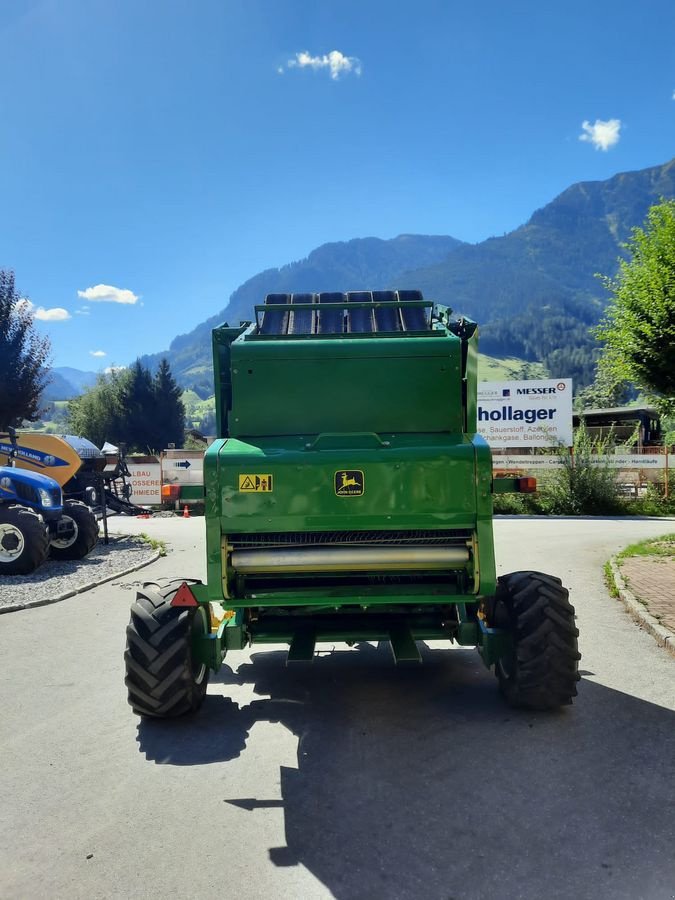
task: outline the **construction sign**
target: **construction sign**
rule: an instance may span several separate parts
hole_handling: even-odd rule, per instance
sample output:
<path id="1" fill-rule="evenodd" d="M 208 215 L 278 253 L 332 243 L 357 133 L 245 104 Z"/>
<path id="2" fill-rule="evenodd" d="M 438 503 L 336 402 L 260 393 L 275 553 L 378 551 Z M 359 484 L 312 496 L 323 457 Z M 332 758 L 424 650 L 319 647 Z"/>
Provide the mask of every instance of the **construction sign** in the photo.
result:
<path id="1" fill-rule="evenodd" d="M 273 492 L 273 482 L 271 474 L 239 474 L 239 492 Z"/>

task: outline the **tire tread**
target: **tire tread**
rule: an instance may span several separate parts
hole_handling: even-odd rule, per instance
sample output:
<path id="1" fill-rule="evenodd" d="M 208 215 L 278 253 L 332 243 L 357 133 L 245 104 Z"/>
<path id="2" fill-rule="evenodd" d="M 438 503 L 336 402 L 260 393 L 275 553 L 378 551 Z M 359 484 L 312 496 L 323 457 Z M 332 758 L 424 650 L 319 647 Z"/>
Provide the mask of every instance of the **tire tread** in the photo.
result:
<path id="1" fill-rule="evenodd" d="M 127 627 L 127 642 L 124 656 L 126 673 L 125 681 L 128 691 L 128 701 L 135 713 L 142 716 L 167 718 L 182 715 L 197 710 L 204 699 L 209 673 L 207 669 L 202 681 L 198 684 L 193 677 L 190 647 L 192 620 L 195 611 L 193 607 L 172 607 L 171 602 L 183 579 L 164 584 L 150 583 L 139 590 L 131 609 L 130 621 Z"/>
<path id="2" fill-rule="evenodd" d="M 499 579 L 497 599 L 506 605 L 512 626 L 514 647 L 509 674 L 498 663 L 496 670 L 502 692 L 509 703 L 514 706 L 540 710 L 552 709 L 572 703 L 572 698 L 577 695 L 576 683 L 579 679 L 578 662 L 581 658 L 577 643 L 579 633 L 574 620 L 575 613 L 567 592 L 559 578 L 534 571 L 525 571 L 503 576 Z"/>

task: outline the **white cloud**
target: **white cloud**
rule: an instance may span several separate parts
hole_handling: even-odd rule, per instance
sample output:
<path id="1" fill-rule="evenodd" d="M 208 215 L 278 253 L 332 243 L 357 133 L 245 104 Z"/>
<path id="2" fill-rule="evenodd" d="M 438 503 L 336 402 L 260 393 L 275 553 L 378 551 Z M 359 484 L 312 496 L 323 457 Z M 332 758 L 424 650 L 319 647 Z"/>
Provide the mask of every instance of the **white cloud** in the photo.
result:
<path id="1" fill-rule="evenodd" d="M 90 315 L 89 309 L 86 307 L 82 307 L 81 309 L 75 310 L 75 314 L 79 315 L 88 316 Z"/>
<path id="2" fill-rule="evenodd" d="M 99 284 L 88 288 L 83 291 L 79 290 L 77 292 L 80 298 L 93 302 L 110 302 L 127 305 L 137 303 L 139 296 L 134 294 L 131 290 L 118 288 L 113 286 L 103 284 Z"/>
<path id="3" fill-rule="evenodd" d="M 127 366 L 109 366 L 103 370 L 104 374 L 114 374 L 114 373 L 126 370 Z"/>
<path id="4" fill-rule="evenodd" d="M 347 56 L 337 50 L 332 50 L 328 54 L 313 56 L 307 51 L 302 51 L 295 54 L 295 58 L 287 61 L 286 68 L 310 68 L 316 71 L 324 69 L 328 70 L 332 80 L 338 80 L 342 75 L 349 74 L 360 76 L 362 72 L 362 64 L 358 58 Z M 280 67 L 277 72 L 283 74 L 284 69 Z"/>
<path id="5" fill-rule="evenodd" d="M 71 317 L 70 313 L 64 308 L 60 308 L 58 307 L 47 309 L 43 307 L 37 307 L 34 312 L 34 318 L 41 321 L 64 321 L 70 319 Z"/>
<path id="6" fill-rule="evenodd" d="M 90 356 L 98 358 L 104 357 L 108 354 L 104 351 L 100 350 L 96 350 L 94 351 L 88 351 Z"/>
<path id="7" fill-rule="evenodd" d="M 579 136 L 579 140 L 592 143 L 596 150 L 606 151 L 611 147 L 617 144 L 620 139 L 620 131 L 622 124 L 619 119 L 612 119 L 604 121 L 597 119 L 593 125 L 585 119 L 582 124 L 583 133 Z"/>
<path id="8" fill-rule="evenodd" d="M 17 303 L 17 309 L 25 308 L 30 312 L 34 319 L 41 321 L 64 321 L 71 318 L 70 313 L 64 308 L 59 307 L 47 308 L 40 306 L 36 307 L 28 298 L 21 298 Z"/>

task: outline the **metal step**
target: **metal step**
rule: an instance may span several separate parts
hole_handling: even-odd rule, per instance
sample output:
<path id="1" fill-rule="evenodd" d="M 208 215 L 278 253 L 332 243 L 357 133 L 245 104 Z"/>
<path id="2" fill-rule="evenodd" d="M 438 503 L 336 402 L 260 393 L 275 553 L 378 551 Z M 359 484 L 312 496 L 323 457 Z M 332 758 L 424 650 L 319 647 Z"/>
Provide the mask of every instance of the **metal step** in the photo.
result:
<path id="1" fill-rule="evenodd" d="M 397 664 L 402 663 L 422 663 L 422 658 L 416 643 L 409 628 L 402 624 L 398 624 L 390 627 L 390 642 L 394 659 Z"/>
<path id="2" fill-rule="evenodd" d="M 316 640 L 316 633 L 311 630 L 308 629 L 295 632 L 292 639 L 287 656 L 287 664 L 302 662 L 311 662 L 314 656 Z"/>

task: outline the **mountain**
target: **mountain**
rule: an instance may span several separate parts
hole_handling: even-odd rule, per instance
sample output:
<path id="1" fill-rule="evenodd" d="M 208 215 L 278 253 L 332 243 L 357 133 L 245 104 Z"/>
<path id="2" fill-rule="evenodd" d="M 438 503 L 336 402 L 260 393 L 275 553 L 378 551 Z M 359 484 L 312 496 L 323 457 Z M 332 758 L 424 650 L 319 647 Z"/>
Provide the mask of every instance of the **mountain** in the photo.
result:
<path id="1" fill-rule="evenodd" d="M 666 164 L 615 176 L 606 181 L 580 183 L 570 187 L 545 207 L 535 212 L 526 224 L 502 237 L 456 248 L 446 259 L 431 267 L 420 267 L 398 279 L 399 287 L 418 287 L 426 295 L 481 322 L 481 351 L 495 355 L 508 355 L 545 362 L 552 376 L 570 376 L 585 383 L 592 377 L 595 345 L 588 328 L 597 322 L 608 297 L 596 273 L 613 275 L 632 228 L 643 223 L 649 206 L 675 194 L 675 159 Z"/>
<path id="2" fill-rule="evenodd" d="M 96 372 L 85 371 L 70 367 L 57 367 L 52 369 L 52 372 L 61 376 L 67 381 L 80 393 L 95 384 L 98 376 Z"/>
<path id="3" fill-rule="evenodd" d="M 402 235 L 389 240 L 366 238 L 325 244 L 310 253 L 306 259 L 279 268 L 265 270 L 242 284 L 231 296 L 227 307 L 197 326 L 194 330 L 173 340 L 168 351 L 142 357 L 142 362 L 153 370 L 164 355 L 168 358 L 174 373 L 182 385 L 213 393 L 211 370 L 211 329 L 225 321 L 233 323 L 251 319 L 254 305 L 263 302 L 266 294 L 271 292 L 318 291 L 355 289 L 365 286 L 371 289 L 386 289 L 399 275 L 417 265 L 432 266 L 461 244 L 457 239 L 445 236 Z"/>
<path id="4" fill-rule="evenodd" d="M 89 372 L 69 367 L 55 367 L 50 370 L 49 377 L 49 382 L 42 394 L 42 401 L 68 400 L 80 395 L 85 390 L 95 384 L 97 376 L 95 372 Z"/>
<path id="5" fill-rule="evenodd" d="M 266 293 L 398 287 L 420 288 L 424 295 L 480 322 L 482 351 L 495 356 L 512 356 L 546 365 L 553 378 L 571 376 L 579 386 L 591 381 L 597 350 L 588 329 L 598 321 L 608 297 L 596 273 L 613 275 L 631 229 L 644 221 L 648 208 L 662 197 L 675 197 L 675 159 L 663 165 L 621 174 L 604 181 L 576 183 L 531 216 L 528 222 L 511 232 L 473 245 L 448 237 L 402 235 L 390 241 L 368 238 L 323 245 L 299 262 L 260 273 L 238 287 L 225 308 L 189 333 L 175 338 L 167 352 L 143 358 L 144 364 L 153 366 L 166 355 L 179 382 L 203 395 L 212 392 L 210 330 L 224 320 L 233 323 L 252 318 L 254 304 L 262 302 Z"/>

